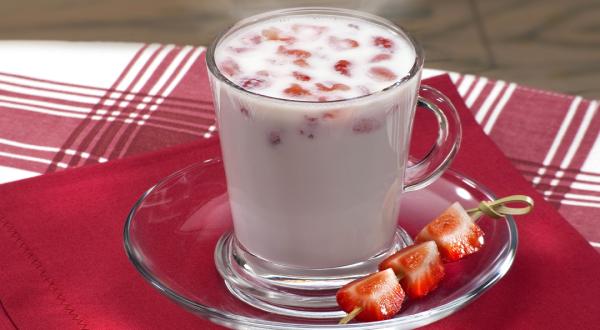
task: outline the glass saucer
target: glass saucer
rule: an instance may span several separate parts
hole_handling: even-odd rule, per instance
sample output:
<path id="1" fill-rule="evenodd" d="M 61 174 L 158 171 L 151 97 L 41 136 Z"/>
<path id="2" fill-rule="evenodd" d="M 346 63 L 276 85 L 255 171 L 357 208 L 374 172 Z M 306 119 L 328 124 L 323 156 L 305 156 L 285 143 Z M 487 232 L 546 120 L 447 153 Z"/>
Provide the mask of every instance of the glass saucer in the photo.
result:
<path id="1" fill-rule="evenodd" d="M 169 176 L 147 191 L 134 205 L 126 221 L 124 232 L 124 244 L 129 259 L 146 280 L 163 294 L 195 314 L 218 324 L 232 328 L 301 329 L 326 328 L 347 329 L 413 328 L 428 324 L 450 315 L 474 300 L 504 276 L 512 265 L 517 247 L 517 230 L 512 216 L 497 220 L 482 218 L 478 223 L 485 232 L 486 244 L 481 251 L 463 260 L 446 265 L 446 276 L 438 289 L 422 300 L 406 301 L 401 312 L 392 319 L 378 322 L 337 325 L 337 319 L 321 319 L 284 316 L 254 308 L 235 297 L 228 290 L 214 263 L 215 248 L 222 235 L 232 230 L 232 225 L 221 159 L 213 158 L 188 167 Z M 491 192 L 472 180 L 456 172 L 448 171 L 430 186 L 419 191 L 403 194 L 399 224 L 413 237 L 422 227 L 453 202 L 458 201 L 466 208 L 476 207 L 480 200 L 496 199 Z"/>

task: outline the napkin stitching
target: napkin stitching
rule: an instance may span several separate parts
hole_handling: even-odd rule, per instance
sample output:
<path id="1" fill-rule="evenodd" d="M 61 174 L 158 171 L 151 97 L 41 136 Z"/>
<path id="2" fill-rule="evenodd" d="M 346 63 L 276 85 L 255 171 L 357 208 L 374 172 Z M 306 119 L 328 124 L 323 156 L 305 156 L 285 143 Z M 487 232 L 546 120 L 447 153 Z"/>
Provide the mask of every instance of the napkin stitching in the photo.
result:
<path id="1" fill-rule="evenodd" d="M 6 220 L 4 216 L 0 215 L 0 223 L 14 241 L 30 261 L 30 264 L 34 266 L 39 272 L 40 277 L 48 284 L 48 287 L 55 297 L 72 318 L 74 321 L 78 321 L 77 324 L 81 326 L 80 330 L 90 330 L 87 327 L 88 323 L 83 320 L 78 313 L 77 314 L 71 304 L 67 303 L 67 300 L 55 283 L 55 281 L 51 278 L 39 259 L 33 252 L 18 232 L 13 224 Z M 0 303 L 0 307 L 5 308 Z"/>

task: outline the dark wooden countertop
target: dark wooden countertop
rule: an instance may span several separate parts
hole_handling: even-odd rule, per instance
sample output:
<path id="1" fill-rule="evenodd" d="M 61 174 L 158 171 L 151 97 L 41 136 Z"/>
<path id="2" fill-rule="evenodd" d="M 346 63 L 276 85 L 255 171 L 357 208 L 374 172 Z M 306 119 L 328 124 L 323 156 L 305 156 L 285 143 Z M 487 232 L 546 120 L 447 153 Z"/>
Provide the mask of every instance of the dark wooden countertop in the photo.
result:
<path id="1" fill-rule="evenodd" d="M 0 3 L 0 39 L 86 40 L 155 42 L 206 45 L 212 40 L 216 33 L 242 17 L 272 9 L 296 6 L 331 6 L 352 8 L 374 13 L 387 18 L 407 28 L 422 42 L 427 54 L 426 66 L 487 76 L 491 78 L 514 81 L 525 85 L 593 98 L 600 98 L 600 0 L 594 0 L 342 0 L 324 1 L 262 0 L 246 1 L 236 0 L 6 0 Z"/>

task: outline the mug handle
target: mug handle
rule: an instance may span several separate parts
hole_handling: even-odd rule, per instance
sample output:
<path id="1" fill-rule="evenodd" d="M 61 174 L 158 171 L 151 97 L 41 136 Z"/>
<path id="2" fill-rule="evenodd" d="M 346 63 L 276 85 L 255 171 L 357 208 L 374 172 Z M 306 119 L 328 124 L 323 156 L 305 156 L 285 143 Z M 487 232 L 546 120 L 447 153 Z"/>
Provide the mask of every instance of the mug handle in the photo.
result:
<path id="1" fill-rule="evenodd" d="M 439 124 L 438 137 L 435 143 L 423 159 L 411 165 L 407 166 L 405 173 L 405 180 L 404 191 L 414 191 L 426 187 L 442 175 L 442 174 L 450 164 L 455 156 L 460 145 L 462 134 L 462 130 L 459 116 L 457 111 L 447 97 L 437 90 L 429 86 L 421 86 L 419 90 L 419 95 L 417 105 L 418 108 L 424 108 L 433 112 Z"/>

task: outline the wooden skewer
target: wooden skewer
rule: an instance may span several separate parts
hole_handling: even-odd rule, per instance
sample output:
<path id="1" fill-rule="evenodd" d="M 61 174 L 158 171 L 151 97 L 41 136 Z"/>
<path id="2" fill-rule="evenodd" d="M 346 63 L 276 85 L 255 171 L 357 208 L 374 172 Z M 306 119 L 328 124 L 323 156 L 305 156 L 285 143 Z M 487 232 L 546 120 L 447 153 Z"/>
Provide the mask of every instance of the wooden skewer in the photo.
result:
<path id="1" fill-rule="evenodd" d="M 480 219 L 482 215 L 486 215 L 492 218 L 500 218 L 509 215 L 521 215 L 529 213 L 532 209 L 534 205 L 534 201 L 531 197 L 524 195 L 513 195 L 492 201 L 482 201 L 477 208 L 468 209 L 467 212 L 474 222 L 476 222 Z M 363 307 L 357 306 L 352 311 L 339 321 L 339 324 L 346 324 L 353 319 L 363 311 Z M 527 205 L 519 208 L 506 206 L 507 203 L 523 203 Z M 399 281 L 405 276 L 402 274 L 396 274 Z"/>
<path id="2" fill-rule="evenodd" d="M 359 314 L 363 311 L 363 308 L 361 307 L 355 307 L 352 311 L 343 318 L 340 320 L 338 324 L 346 324 L 356 317 Z"/>
<path id="3" fill-rule="evenodd" d="M 531 197 L 524 195 L 512 195 L 492 201 L 484 201 L 480 202 L 477 208 L 470 209 L 466 211 L 473 220 L 475 222 L 479 220 L 483 214 L 495 219 L 503 217 L 507 215 L 523 215 L 528 213 L 533 209 L 534 203 L 533 199 Z M 507 203 L 524 203 L 526 206 L 518 208 L 506 206 Z"/>

